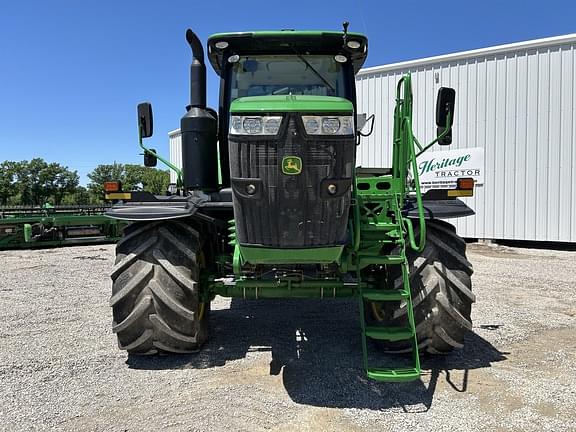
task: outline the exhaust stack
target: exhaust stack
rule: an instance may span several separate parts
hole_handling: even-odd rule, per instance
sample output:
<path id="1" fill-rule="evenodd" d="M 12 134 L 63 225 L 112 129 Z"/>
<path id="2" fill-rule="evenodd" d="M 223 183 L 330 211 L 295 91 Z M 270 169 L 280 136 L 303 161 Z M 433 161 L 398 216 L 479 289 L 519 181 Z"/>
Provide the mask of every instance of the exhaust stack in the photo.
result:
<path id="1" fill-rule="evenodd" d="M 204 51 L 201 42 L 195 33 L 190 28 L 186 32 L 186 39 L 192 51 L 192 60 L 190 68 L 190 107 L 206 108 L 206 67 L 204 61 Z"/>
<path id="2" fill-rule="evenodd" d="M 215 111 L 206 107 L 206 67 L 204 61 L 204 51 L 200 40 L 192 30 L 188 29 L 186 33 L 186 39 L 192 51 L 192 62 L 190 68 L 190 104 L 186 107 L 187 113 L 181 118 L 182 164 L 184 189 L 189 190 L 201 190 L 207 193 L 218 191 L 217 121 L 217 115 Z"/>

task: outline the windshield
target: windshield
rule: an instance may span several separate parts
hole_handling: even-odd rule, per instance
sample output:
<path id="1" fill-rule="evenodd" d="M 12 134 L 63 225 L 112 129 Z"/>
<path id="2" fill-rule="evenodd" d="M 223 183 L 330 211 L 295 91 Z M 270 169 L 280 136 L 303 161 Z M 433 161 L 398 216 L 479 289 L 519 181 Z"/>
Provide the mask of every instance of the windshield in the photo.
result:
<path id="1" fill-rule="evenodd" d="M 310 95 L 347 97 L 346 93 L 345 76 L 342 64 L 336 62 L 333 56 L 327 55 L 298 55 L 271 55 L 249 56 L 240 57 L 239 61 L 233 64 L 231 68 L 230 85 L 230 102 L 240 97 L 272 95 Z"/>

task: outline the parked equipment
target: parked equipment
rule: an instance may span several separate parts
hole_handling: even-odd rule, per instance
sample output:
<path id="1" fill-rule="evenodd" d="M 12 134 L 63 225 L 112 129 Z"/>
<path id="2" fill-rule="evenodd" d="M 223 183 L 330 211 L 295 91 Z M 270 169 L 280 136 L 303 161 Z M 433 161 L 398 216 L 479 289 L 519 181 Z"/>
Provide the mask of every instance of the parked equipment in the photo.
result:
<path id="1" fill-rule="evenodd" d="M 412 135 L 412 92 L 410 75 L 403 76 L 398 83 L 394 119 L 393 161 L 392 168 L 366 169 L 355 166 L 356 149 L 374 118 L 356 112 L 355 76 L 367 57 L 367 37 L 347 31 L 347 22 L 342 32 L 307 32 L 295 31 L 224 33 L 211 36 L 208 41 L 208 59 L 221 80 L 219 113 L 206 107 L 206 75 L 203 46 L 191 29 L 185 34 L 192 51 L 190 104 L 181 122 L 183 169 L 168 165 L 178 173 L 178 193 L 164 198 L 142 193 L 123 200 L 106 213 L 111 218 L 133 221 L 117 245 L 117 258 L 112 274 L 113 331 L 117 334 L 120 347 L 133 354 L 196 352 L 208 338 L 210 302 L 217 295 L 250 299 L 358 297 L 364 365 L 368 377 L 382 381 L 409 381 L 420 377 L 419 351 L 441 354 L 462 346 L 466 331 L 470 329 L 472 267 L 465 257 L 466 245 L 451 225 L 439 219 L 474 214 L 457 196 L 469 196 L 474 182 L 460 181 L 456 189 L 421 194 L 416 157 L 435 143 L 450 144 L 456 92 L 448 87 L 439 89 L 436 118 L 438 137 L 425 148 Z M 369 350 L 375 346 L 391 352 L 412 352 L 410 364 L 384 365 L 369 364 Z M 138 117 L 140 144 L 147 158 L 161 158 L 141 142 L 152 133 L 151 104 L 139 104 Z"/>
<path id="2" fill-rule="evenodd" d="M 45 206 L 22 206 L 0 207 L 0 250 L 4 249 L 33 248 L 37 247 L 60 246 L 71 244 L 83 244 L 116 242 L 121 236 L 121 231 L 126 222 L 107 218 L 103 213 L 110 207 L 99 205 L 55 206 L 43 205 Z"/>

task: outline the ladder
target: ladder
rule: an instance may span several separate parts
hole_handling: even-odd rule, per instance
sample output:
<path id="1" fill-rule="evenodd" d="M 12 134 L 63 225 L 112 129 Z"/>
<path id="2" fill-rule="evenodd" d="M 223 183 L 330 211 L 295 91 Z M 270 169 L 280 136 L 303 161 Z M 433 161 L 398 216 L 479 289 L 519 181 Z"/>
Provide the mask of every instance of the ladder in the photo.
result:
<path id="1" fill-rule="evenodd" d="M 389 382 L 405 382 L 419 379 L 421 371 L 409 276 L 409 268 L 406 256 L 406 245 L 407 224 L 401 213 L 399 195 L 396 191 L 397 181 L 390 176 L 364 177 L 357 181 L 365 184 L 364 188 L 357 191 L 355 206 L 355 218 L 359 224 L 359 235 L 360 239 L 357 250 L 357 274 L 361 331 L 364 368 L 368 377 L 374 380 Z M 376 366 L 369 364 L 368 345 L 369 339 L 393 342 L 404 340 L 409 341 L 412 346 L 412 361 L 410 366 L 396 367 L 392 365 Z M 367 325 L 364 301 L 371 302 L 406 302 L 407 322 L 402 326 L 390 326 L 373 324 Z M 391 288 L 379 289 L 362 280 L 362 269 L 370 265 L 389 266 L 400 266 L 402 283 Z M 383 255 L 379 252 L 386 244 L 395 250 L 393 255 Z M 389 190 L 379 190 L 377 185 L 387 181 L 390 185 Z"/>
<path id="2" fill-rule="evenodd" d="M 413 311 L 409 278 L 409 272 L 406 257 L 401 255 L 384 257 L 383 263 L 401 266 L 402 284 L 399 288 L 387 290 L 381 290 L 366 288 L 362 288 L 363 283 L 359 284 L 360 319 L 362 336 L 363 362 L 367 376 L 375 381 L 396 382 L 405 382 L 419 379 L 421 372 L 417 338 Z M 393 342 L 404 340 L 409 340 L 412 345 L 412 367 L 375 366 L 368 365 L 368 339 L 382 340 Z M 367 325 L 365 318 L 364 301 L 379 302 L 392 302 L 405 301 L 406 303 L 408 321 L 406 326 L 391 326 Z"/>

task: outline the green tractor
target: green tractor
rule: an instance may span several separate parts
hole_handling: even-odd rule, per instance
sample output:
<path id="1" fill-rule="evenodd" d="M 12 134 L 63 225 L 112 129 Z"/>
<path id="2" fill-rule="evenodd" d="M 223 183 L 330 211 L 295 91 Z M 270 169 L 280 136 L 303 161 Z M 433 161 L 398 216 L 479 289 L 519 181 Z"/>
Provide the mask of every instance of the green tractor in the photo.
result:
<path id="1" fill-rule="evenodd" d="M 412 95 L 410 75 L 403 76 L 397 85 L 392 168 L 357 168 L 355 157 L 363 129 L 372 129 L 374 119 L 357 112 L 355 77 L 367 57 L 367 37 L 347 31 L 347 22 L 342 31 L 281 31 L 214 34 L 207 42 L 208 59 L 220 79 L 219 112 L 206 107 L 206 71 L 203 45 L 191 29 L 185 34 L 192 51 L 190 102 L 181 121 L 182 170 L 142 144 L 142 139 L 152 135 L 152 111 L 149 102 L 138 105 L 139 136 L 146 166 L 155 165 L 158 158 L 177 173 L 178 181 L 169 195 L 155 196 L 143 192 L 123 193 L 107 216 L 132 222 L 117 245 L 112 281 L 113 332 L 117 335 L 120 348 L 132 354 L 192 353 L 198 351 L 209 337 L 210 304 L 216 295 L 246 299 L 307 298 L 324 299 L 356 297 L 359 303 L 364 368 L 369 378 L 380 381 L 408 381 L 420 378 L 419 351 L 438 354 L 462 347 L 466 332 L 471 329 L 471 265 L 465 257 L 466 244 L 449 223 L 440 220 L 474 214 L 458 197 L 472 195 L 472 179 L 459 179 L 456 189 L 438 189 L 421 194 L 416 157 L 434 143 L 450 144 L 456 91 L 447 87 L 439 89 L 436 115 L 437 139 L 422 147 L 412 133 Z M 412 356 L 378 356 L 388 364 L 373 364 L 374 347 L 390 353 L 412 353 Z"/>

